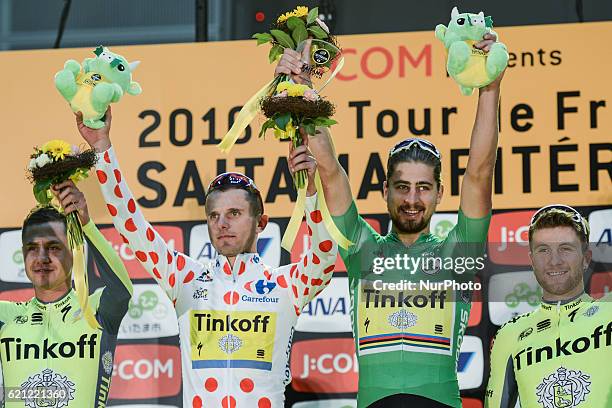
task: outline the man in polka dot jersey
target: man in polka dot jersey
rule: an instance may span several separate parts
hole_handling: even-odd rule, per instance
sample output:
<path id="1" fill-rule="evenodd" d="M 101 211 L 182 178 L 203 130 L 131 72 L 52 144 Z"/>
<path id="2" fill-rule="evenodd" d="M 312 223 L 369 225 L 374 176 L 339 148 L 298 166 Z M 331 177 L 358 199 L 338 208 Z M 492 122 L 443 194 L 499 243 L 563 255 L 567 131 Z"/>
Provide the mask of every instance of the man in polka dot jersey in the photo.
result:
<path id="1" fill-rule="evenodd" d="M 257 236 L 265 227 L 269 218 L 263 212 L 261 196 L 251 179 L 239 173 L 225 173 L 216 177 L 208 188 L 205 206 L 211 243 L 219 255 L 207 262 L 199 262 L 182 253 L 170 250 L 167 244 L 143 216 L 120 170 L 109 136 L 112 112 L 108 109 L 105 128 L 95 130 L 83 126 L 81 117 L 77 114 L 77 126 L 84 139 L 98 152 L 97 177 L 114 224 L 124 240 L 148 272 L 162 288 L 173 303 L 178 321 L 182 361 L 183 407 L 257 408 L 284 407 L 284 388 L 291 378 L 288 362 L 294 326 L 303 307 L 326 287 L 332 276 L 337 253 L 337 244 L 331 239 L 322 220 L 313 179 L 316 163 L 306 148 L 292 153 L 289 164 L 292 170 L 308 169 L 309 182 L 305 214 L 312 246 L 299 262 L 274 269 L 265 265 L 256 250 Z"/>

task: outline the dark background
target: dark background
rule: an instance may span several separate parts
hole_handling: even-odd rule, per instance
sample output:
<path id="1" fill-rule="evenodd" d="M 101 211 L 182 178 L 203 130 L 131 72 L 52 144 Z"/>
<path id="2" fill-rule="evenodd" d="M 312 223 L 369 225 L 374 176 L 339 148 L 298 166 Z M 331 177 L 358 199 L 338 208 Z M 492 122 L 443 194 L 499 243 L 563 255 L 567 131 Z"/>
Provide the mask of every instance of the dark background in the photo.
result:
<path id="1" fill-rule="evenodd" d="M 546 0 L 478 1 L 474 0 L 456 1 L 431 0 L 427 1 L 403 0 L 324 0 L 319 2 L 307 0 L 71 0 L 61 47 L 88 47 L 100 44 L 115 45 L 191 42 L 198 38 L 212 41 L 246 39 L 254 33 L 268 29 L 272 21 L 282 12 L 292 9 L 297 5 L 318 6 L 336 34 L 351 34 L 431 30 L 439 23 L 447 24 L 452 6 L 458 6 L 460 11 L 477 12 L 481 10 L 494 17 L 494 26 L 571 23 L 612 20 L 612 0 Z M 56 39 L 59 23 L 66 0 L 0 0 L 0 50 L 52 48 Z M 257 12 L 263 12 L 263 21 L 257 21 Z"/>

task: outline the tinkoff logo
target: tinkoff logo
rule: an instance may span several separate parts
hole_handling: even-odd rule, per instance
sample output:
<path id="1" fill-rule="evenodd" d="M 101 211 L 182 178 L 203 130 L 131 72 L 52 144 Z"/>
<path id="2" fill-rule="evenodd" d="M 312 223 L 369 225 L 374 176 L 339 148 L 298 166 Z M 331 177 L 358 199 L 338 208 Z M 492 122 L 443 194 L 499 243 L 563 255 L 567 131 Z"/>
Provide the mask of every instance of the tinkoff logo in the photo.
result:
<path id="1" fill-rule="evenodd" d="M 391 314 L 388 318 L 388 323 L 399 330 L 404 330 L 413 326 L 417 323 L 417 317 L 416 315 L 405 310 L 401 308 L 401 310 L 395 312 Z"/>
<path id="2" fill-rule="evenodd" d="M 243 341 L 238 337 L 229 333 L 219 339 L 219 348 L 227 354 L 231 354 L 237 351 L 242 347 Z"/>
<path id="3" fill-rule="evenodd" d="M 536 393 L 539 398 L 537 402 L 541 403 L 543 408 L 571 408 L 576 407 L 581 403 L 585 401 L 587 396 L 590 392 L 589 386 L 591 385 L 590 376 L 578 370 L 570 370 L 560 367 L 556 372 L 543 379 L 543 382 L 537 386 Z"/>
<path id="4" fill-rule="evenodd" d="M 44 369 L 41 374 L 36 374 L 28 378 L 21 386 L 22 395 L 24 395 L 24 401 L 25 407 L 31 408 L 46 407 L 62 408 L 68 406 L 69 402 L 74 399 L 75 383 L 72 382 L 65 376 L 55 373 L 50 369 Z M 42 399 L 32 397 L 40 395 L 39 391 L 43 391 Z"/>

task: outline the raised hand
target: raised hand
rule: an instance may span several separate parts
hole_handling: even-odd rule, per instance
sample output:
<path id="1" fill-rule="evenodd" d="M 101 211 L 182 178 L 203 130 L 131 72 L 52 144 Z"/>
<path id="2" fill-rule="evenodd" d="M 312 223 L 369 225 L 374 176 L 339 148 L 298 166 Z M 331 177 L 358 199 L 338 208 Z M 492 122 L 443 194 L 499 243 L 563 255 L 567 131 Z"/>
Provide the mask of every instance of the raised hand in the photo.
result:
<path id="1" fill-rule="evenodd" d="M 81 135 L 90 146 L 98 152 L 102 152 L 107 150 L 111 147 L 110 136 L 110 131 L 112 116 L 111 107 L 109 106 L 105 115 L 105 126 L 99 129 L 93 129 L 86 126 L 83 122 L 83 117 L 80 111 L 75 114 L 77 127 L 78 130 Z"/>
<path id="2" fill-rule="evenodd" d="M 52 186 L 51 190 L 60 203 L 66 215 L 76 211 L 82 225 L 86 225 L 90 220 L 87 204 L 84 194 L 78 189 L 73 181 L 68 180 L 59 184 Z"/>

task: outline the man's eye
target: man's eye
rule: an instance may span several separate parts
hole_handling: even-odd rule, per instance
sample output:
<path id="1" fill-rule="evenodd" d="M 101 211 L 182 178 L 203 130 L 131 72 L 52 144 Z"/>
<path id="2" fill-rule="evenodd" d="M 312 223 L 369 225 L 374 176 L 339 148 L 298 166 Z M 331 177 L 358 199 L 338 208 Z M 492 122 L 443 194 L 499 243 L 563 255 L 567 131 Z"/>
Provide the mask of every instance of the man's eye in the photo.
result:
<path id="1" fill-rule="evenodd" d="M 232 215 L 236 216 L 240 214 L 241 213 L 237 210 L 232 210 L 231 213 Z"/>

